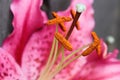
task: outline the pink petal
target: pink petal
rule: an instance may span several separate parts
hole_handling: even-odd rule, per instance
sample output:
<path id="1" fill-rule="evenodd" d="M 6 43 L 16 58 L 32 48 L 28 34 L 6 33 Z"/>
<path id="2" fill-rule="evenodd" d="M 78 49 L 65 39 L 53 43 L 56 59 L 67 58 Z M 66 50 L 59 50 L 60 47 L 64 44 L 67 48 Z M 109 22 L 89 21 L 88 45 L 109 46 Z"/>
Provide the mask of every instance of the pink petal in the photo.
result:
<path id="1" fill-rule="evenodd" d="M 22 72 L 20 68 L 13 58 L 8 52 L 1 48 L 0 49 L 0 80 L 26 80 L 26 78 Z"/>
<path id="2" fill-rule="evenodd" d="M 120 80 L 120 69 L 119 71 L 120 65 L 120 61 L 112 61 L 106 58 L 107 59 L 102 60 L 98 60 L 91 62 L 86 63 L 84 67 L 83 66 L 82 71 L 81 71 L 74 77 L 79 76 L 74 80 L 81 80 L 79 79 L 84 80 Z"/>
<path id="3" fill-rule="evenodd" d="M 113 59 L 116 58 L 117 58 L 119 51 L 118 49 L 114 49 L 114 51 L 109 53 L 108 56 L 108 57 L 112 59 L 113 57 Z"/>
<path id="4" fill-rule="evenodd" d="M 16 61 L 20 64 L 21 64 L 21 59 L 22 53 L 27 42 L 32 33 L 38 29 L 42 28 L 44 23 L 45 20 L 46 22 L 46 17 L 44 12 L 40 10 L 40 8 L 42 5 L 42 0 L 13 0 L 11 5 L 11 9 L 13 13 L 14 17 L 13 22 L 14 30 L 11 35 L 7 38 L 3 44 L 4 49 L 5 49 L 15 57 Z"/>
<path id="5" fill-rule="evenodd" d="M 71 79 L 80 80 L 119 80 L 120 78 L 120 69 L 119 71 L 120 64 L 120 60 L 116 58 L 118 55 L 118 50 L 114 50 L 114 51 L 109 53 L 108 55 L 107 51 L 107 47 L 103 41 L 102 42 L 101 44 L 103 44 L 101 55 L 102 56 L 98 56 L 96 51 L 95 51 L 88 56 L 87 59 L 86 63 L 82 66 L 81 71 L 80 71 Z"/>

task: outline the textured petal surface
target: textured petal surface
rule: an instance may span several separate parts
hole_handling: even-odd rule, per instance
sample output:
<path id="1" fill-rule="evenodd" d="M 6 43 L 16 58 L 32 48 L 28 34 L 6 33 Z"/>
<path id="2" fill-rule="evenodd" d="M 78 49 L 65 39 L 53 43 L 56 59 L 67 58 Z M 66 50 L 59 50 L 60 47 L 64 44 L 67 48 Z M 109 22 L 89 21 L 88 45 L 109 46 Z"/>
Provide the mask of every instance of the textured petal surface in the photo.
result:
<path id="1" fill-rule="evenodd" d="M 120 78 L 120 69 L 119 71 L 120 64 L 120 60 L 117 59 L 118 51 L 116 48 L 112 53 L 111 51 L 108 55 L 107 51 L 107 47 L 106 44 L 102 41 L 101 40 L 102 51 L 100 56 L 99 57 L 95 49 L 86 59 L 87 59 L 87 60 L 83 66 L 82 66 L 80 71 L 77 73 L 76 74 L 72 79 L 79 80 L 119 80 Z"/>
<path id="2" fill-rule="evenodd" d="M 50 27 L 51 26 L 47 27 L 45 25 L 43 29 L 36 32 L 35 32 L 29 40 L 29 41 L 26 47 L 25 48 L 24 52 L 23 52 L 22 67 L 23 70 L 26 75 L 27 73 L 27 76 L 28 80 L 36 80 L 39 75 L 41 70 L 45 64 L 49 55 L 50 51 L 53 38 L 53 33 L 54 35 L 55 30 Z"/>
<path id="3" fill-rule="evenodd" d="M 5 49 L 0 48 L 0 80 L 26 80 L 26 78 L 24 74 L 23 75 L 22 71 L 18 65 L 10 54 L 4 50 Z"/>
<path id="4" fill-rule="evenodd" d="M 14 29 L 12 33 L 5 41 L 3 45 L 4 49 L 5 49 L 13 55 L 16 59 L 19 64 L 21 63 L 20 59 L 22 55 L 22 53 L 27 42 L 32 33 L 38 29 L 41 28 L 44 22 L 45 20 L 46 22 L 46 17 L 44 13 L 40 10 L 40 6 L 42 6 L 42 0 L 12 0 L 11 9 L 13 13 L 14 17 L 13 22 Z"/>
<path id="5" fill-rule="evenodd" d="M 109 58 L 107 55 L 106 58 L 92 61 L 88 61 L 85 65 L 84 67 L 83 65 L 82 71 L 81 71 L 75 76 L 80 76 L 76 78 L 76 80 L 80 80 L 78 79 L 85 80 L 119 80 L 120 78 L 120 70 L 119 69 L 120 65 L 120 61 L 114 58 Z M 111 54 L 115 54 L 117 53 L 113 53 Z"/>

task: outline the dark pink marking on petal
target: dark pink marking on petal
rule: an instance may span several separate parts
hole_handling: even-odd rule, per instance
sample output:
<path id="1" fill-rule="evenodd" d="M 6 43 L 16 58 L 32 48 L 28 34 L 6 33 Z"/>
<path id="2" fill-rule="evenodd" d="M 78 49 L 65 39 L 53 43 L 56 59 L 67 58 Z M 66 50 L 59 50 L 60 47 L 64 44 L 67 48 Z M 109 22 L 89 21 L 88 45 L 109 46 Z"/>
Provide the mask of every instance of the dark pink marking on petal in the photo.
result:
<path id="1" fill-rule="evenodd" d="M 36 32 L 32 35 L 27 44 L 24 50 L 22 60 L 22 68 L 27 77 L 28 80 L 37 80 L 38 76 L 40 76 L 40 73 L 42 69 L 45 65 L 49 55 L 53 39 L 54 31 L 55 33 L 55 28 L 51 28 L 56 26 L 49 26 L 45 27 L 45 25 L 43 29 Z"/>
<path id="2" fill-rule="evenodd" d="M 19 66 L 15 61 L 11 55 L 6 51 L 4 49 L 0 48 L 0 80 L 26 80 L 26 78 Z"/>
<path id="3" fill-rule="evenodd" d="M 120 78 L 120 70 L 119 69 L 120 65 L 120 61 L 110 61 L 112 60 L 105 58 L 107 59 L 102 60 L 98 60 L 92 61 L 89 62 L 89 61 L 83 66 L 82 70 L 77 73 L 74 77 L 73 79 L 78 80 L 119 80 Z"/>

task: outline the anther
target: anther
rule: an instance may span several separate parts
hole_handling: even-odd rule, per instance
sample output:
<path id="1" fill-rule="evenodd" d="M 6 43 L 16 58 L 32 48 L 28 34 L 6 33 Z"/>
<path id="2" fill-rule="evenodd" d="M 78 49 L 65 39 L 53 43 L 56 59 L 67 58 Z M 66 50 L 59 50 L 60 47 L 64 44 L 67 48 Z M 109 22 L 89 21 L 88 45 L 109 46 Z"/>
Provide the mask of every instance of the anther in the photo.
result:
<path id="1" fill-rule="evenodd" d="M 67 29 L 63 22 L 64 21 L 58 23 L 59 27 L 60 25 L 61 30 L 65 32 L 66 30 L 67 32 Z M 63 17 L 58 16 L 56 12 L 52 12 L 53 17 L 56 18 L 61 18 L 65 21 Z M 67 22 L 68 21 L 73 20 L 69 17 L 66 18 L 68 18 Z"/>
<path id="2" fill-rule="evenodd" d="M 67 32 L 67 29 L 63 22 L 62 22 L 58 24 L 60 26 L 61 30 L 65 32 L 66 30 Z M 59 18 L 59 17 L 56 12 L 52 12 L 53 17 L 55 18 Z"/>
<path id="3" fill-rule="evenodd" d="M 54 18 L 58 18 L 59 17 L 56 12 L 52 12 L 52 14 Z"/>
<path id="4" fill-rule="evenodd" d="M 58 24 L 62 22 L 67 22 L 73 20 L 69 17 L 57 17 L 59 18 L 55 18 L 50 20 L 45 24 L 49 24 L 48 25 L 59 23 Z"/>
<path id="5" fill-rule="evenodd" d="M 60 23 L 59 24 L 59 25 L 62 31 L 65 31 L 63 32 L 67 31 L 67 29 L 63 22 L 62 22 Z M 56 18 L 61 17 L 59 16 L 58 16 L 56 12 L 52 12 L 53 17 Z"/>
<path id="6" fill-rule="evenodd" d="M 72 18 L 74 19 L 75 17 L 75 11 L 71 9 L 70 11 L 71 13 Z M 79 29 L 80 31 L 80 27 L 78 21 L 77 21 L 75 25 L 78 31 Z"/>
<path id="7" fill-rule="evenodd" d="M 96 33 L 94 32 L 91 33 L 94 40 L 94 42 L 97 42 L 95 43 L 99 42 L 100 44 L 100 41 Z"/>
<path id="8" fill-rule="evenodd" d="M 58 32 L 56 32 L 55 35 L 55 37 L 64 47 L 65 48 L 70 51 L 74 50 L 73 49 L 71 43 L 67 40 Z"/>
<path id="9" fill-rule="evenodd" d="M 92 34 L 94 38 L 94 42 L 99 43 L 96 48 L 97 54 L 100 55 L 101 51 L 101 47 L 99 38 L 95 35 L 98 35 L 94 32 L 92 32 Z"/>
<path id="10" fill-rule="evenodd" d="M 101 52 L 101 45 L 99 43 L 96 49 L 98 56 L 100 56 Z"/>
<path id="11" fill-rule="evenodd" d="M 94 50 L 98 48 L 101 49 L 99 48 L 100 42 L 100 41 L 96 33 L 94 32 L 92 32 L 92 36 L 94 40 L 94 41 L 82 54 L 83 56 L 87 56 L 88 55 Z"/>
<path id="12" fill-rule="evenodd" d="M 76 24 L 79 18 L 79 17 L 81 14 L 85 9 L 85 5 L 81 4 L 77 4 L 76 7 L 76 14 L 73 21 L 71 26 L 65 38 L 68 39 L 70 36 L 74 28 L 74 27 Z"/>

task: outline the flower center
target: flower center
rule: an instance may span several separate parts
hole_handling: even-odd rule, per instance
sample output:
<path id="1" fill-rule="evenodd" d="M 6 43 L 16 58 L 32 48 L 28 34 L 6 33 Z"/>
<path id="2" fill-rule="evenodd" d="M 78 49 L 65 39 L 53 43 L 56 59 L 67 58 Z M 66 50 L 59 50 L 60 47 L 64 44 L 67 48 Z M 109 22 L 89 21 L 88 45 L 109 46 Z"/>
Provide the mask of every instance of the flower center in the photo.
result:
<path id="1" fill-rule="evenodd" d="M 68 40 L 74 28 L 75 25 L 78 30 L 81 28 L 78 25 L 78 20 L 82 12 L 84 11 L 85 7 L 84 5 L 80 4 L 77 5 L 76 14 L 75 14 L 73 10 L 71 10 L 71 14 L 73 19 L 73 21 L 65 37 L 61 34 L 58 31 L 57 25 L 56 28 L 55 36 L 54 38 L 51 50 L 48 60 L 38 79 L 39 80 L 50 80 L 58 73 L 72 62 L 82 56 L 86 56 L 90 54 L 92 51 L 96 49 L 100 55 L 100 49 L 101 49 L 100 45 L 100 41 L 96 33 L 94 32 L 91 33 L 93 38 L 93 43 L 86 45 L 81 48 L 79 48 L 76 50 L 72 52 L 69 55 L 65 56 L 64 51 L 64 49 L 66 49 L 70 51 L 74 50 L 73 49 L 72 45 L 71 44 Z M 65 32 L 67 30 L 64 24 L 64 22 L 67 22 L 71 20 L 71 18 L 69 17 L 61 17 L 56 14 L 58 13 L 53 12 L 52 14 L 54 17 L 54 19 L 50 20 L 46 23 L 47 25 L 54 24 L 58 24 L 63 31 Z M 57 64 L 55 63 L 59 60 L 57 60 L 61 53 L 61 56 L 62 55 L 61 59 Z M 82 53 L 75 56 L 74 56 L 76 53 L 80 52 L 83 51 Z M 62 45 L 59 48 L 58 45 L 59 41 Z M 87 49 L 83 50 L 83 49 L 87 47 Z"/>

